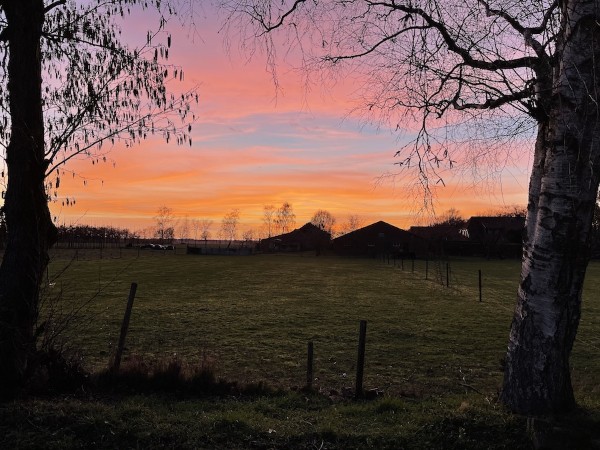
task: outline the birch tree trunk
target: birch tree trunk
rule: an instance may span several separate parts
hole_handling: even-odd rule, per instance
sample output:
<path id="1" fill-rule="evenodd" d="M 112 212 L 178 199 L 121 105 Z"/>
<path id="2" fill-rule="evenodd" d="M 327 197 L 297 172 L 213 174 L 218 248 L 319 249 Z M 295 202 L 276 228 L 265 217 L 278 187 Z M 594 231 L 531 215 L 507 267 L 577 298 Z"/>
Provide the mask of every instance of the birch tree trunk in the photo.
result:
<path id="1" fill-rule="evenodd" d="M 561 412 L 572 408 L 575 404 L 570 375 L 569 358 L 574 342 L 580 318 L 583 281 L 589 258 L 590 231 L 599 180 L 600 130 L 598 96 L 600 85 L 595 73 L 600 57 L 600 1 L 566 0 L 561 4 L 562 18 L 557 51 L 558 58 L 553 69 L 551 86 L 543 86 L 543 77 L 538 77 L 540 95 L 548 99 L 542 103 L 546 117 L 539 123 L 535 154 L 529 190 L 528 212 L 518 299 L 509 339 L 502 399 L 508 407 L 519 413 L 542 414 Z M 552 89 L 552 96 L 544 95 L 543 89 Z"/>
<path id="2" fill-rule="evenodd" d="M 5 200 L 5 207 L 8 235 L 7 244 L 0 270 L 0 396 L 14 393 L 15 388 L 23 381 L 35 349 L 34 329 L 38 314 L 40 285 L 48 260 L 48 249 L 54 242 L 56 230 L 51 220 L 44 183 L 47 164 L 44 158 L 44 130 L 41 89 L 41 55 L 40 44 L 44 13 L 43 0 L 2 1 L 8 25 L 7 29 L 9 48 L 8 81 L 11 121 L 10 141 L 6 151 L 6 162 L 8 169 L 8 182 Z"/>

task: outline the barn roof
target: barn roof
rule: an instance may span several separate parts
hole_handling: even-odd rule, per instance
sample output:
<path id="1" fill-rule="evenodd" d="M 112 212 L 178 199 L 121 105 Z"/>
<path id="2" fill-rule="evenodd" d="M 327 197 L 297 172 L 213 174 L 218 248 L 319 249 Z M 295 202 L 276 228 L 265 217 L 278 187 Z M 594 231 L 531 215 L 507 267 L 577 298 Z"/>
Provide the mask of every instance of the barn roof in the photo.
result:
<path id="1" fill-rule="evenodd" d="M 474 216 L 469 219 L 467 226 L 477 223 L 489 230 L 522 230 L 525 225 L 525 218 L 522 216 L 505 217 L 495 216 Z"/>
<path id="2" fill-rule="evenodd" d="M 401 229 L 383 221 L 379 221 L 377 222 L 351 232 L 334 239 L 334 243 L 338 243 L 346 241 L 352 241 L 369 240 L 375 238 L 385 238 L 386 240 L 393 239 L 400 239 L 402 240 L 418 238 L 417 236 L 407 231 Z"/>
<path id="3" fill-rule="evenodd" d="M 422 238 L 434 241 L 439 240 L 445 240 L 460 241 L 469 240 L 461 232 L 461 227 L 453 225 L 434 225 L 432 226 L 413 226 L 408 230 L 412 233 Z"/>
<path id="4" fill-rule="evenodd" d="M 308 237 L 313 237 L 317 236 L 322 239 L 330 240 L 330 234 L 309 222 L 301 227 L 290 232 L 264 239 L 263 241 L 275 240 L 286 241 L 302 240 Z"/>

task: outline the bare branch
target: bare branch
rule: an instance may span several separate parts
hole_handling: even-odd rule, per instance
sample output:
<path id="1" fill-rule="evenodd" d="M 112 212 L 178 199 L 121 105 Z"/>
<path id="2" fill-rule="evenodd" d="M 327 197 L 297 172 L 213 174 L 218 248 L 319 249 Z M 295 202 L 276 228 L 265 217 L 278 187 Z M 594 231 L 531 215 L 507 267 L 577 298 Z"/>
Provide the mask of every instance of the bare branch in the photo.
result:
<path id="1" fill-rule="evenodd" d="M 479 69 L 489 71 L 508 70 L 520 68 L 531 68 L 535 66 L 537 62 L 537 58 L 528 56 L 514 59 L 498 59 L 491 61 L 486 61 L 478 59 L 472 56 L 469 50 L 460 46 L 444 24 L 436 20 L 432 16 L 422 9 L 403 4 L 380 2 L 368 2 L 368 4 L 375 6 L 382 6 L 396 10 L 402 11 L 408 15 L 415 15 L 421 18 L 427 24 L 438 32 L 446 44 L 448 50 L 460 56 L 468 66 Z"/>
<path id="2" fill-rule="evenodd" d="M 44 8 L 44 13 L 47 13 L 53 9 L 59 6 L 66 4 L 66 0 L 57 0 L 52 3 L 48 5 Z"/>
<path id="3" fill-rule="evenodd" d="M 454 108 L 458 110 L 475 109 L 490 109 L 497 108 L 503 105 L 529 98 L 532 96 L 532 90 L 530 87 L 519 92 L 507 95 L 503 95 L 496 98 L 491 98 L 482 103 L 460 103 L 457 98 L 453 99 L 452 104 Z"/>
<path id="4" fill-rule="evenodd" d="M 357 59 L 368 55 L 373 52 L 382 45 L 388 41 L 392 41 L 401 35 L 409 31 L 422 30 L 429 28 L 425 26 L 414 26 L 408 27 L 402 29 L 397 32 L 387 36 L 373 44 L 362 53 L 356 53 L 348 55 L 332 56 L 327 56 L 323 58 L 325 61 L 329 61 L 335 63 L 342 60 L 349 59 Z"/>
<path id="5" fill-rule="evenodd" d="M 499 17 L 506 21 L 514 29 L 524 37 L 526 44 L 532 48 L 536 53 L 540 57 L 546 56 L 543 45 L 537 40 L 533 38 L 533 34 L 538 34 L 544 31 L 551 17 L 558 5 L 558 0 L 555 0 L 546 13 L 540 25 L 536 27 L 524 27 L 520 22 L 505 11 L 491 8 L 489 4 L 486 0 L 478 0 L 479 3 L 484 6 L 487 15 Z"/>
<path id="6" fill-rule="evenodd" d="M 267 33 L 282 26 L 286 18 L 292 14 L 296 10 L 300 4 L 304 3 L 307 0 L 296 0 L 290 9 L 283 14 L 275 24 L 267 24 L 261 16 L 256 17 L 264 28 L 264 32 Z"/>

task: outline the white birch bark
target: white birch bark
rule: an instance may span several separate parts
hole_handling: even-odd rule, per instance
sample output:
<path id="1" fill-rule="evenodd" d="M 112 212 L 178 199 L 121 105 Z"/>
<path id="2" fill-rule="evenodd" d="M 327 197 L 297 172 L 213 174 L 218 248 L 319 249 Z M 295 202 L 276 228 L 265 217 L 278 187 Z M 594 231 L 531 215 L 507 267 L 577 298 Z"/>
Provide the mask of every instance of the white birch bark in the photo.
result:
<path id="1" fill-rule="evenodd" d="M 583 282 L 589 257 L 588 240 L 599 180 L 600 160 L 600 121 L 597 101 L 600 84 L 595 75 L 596 61 L 600 61 L 600 1 L 565 0 L 562 4 L 562 20 L 557 51 L 558 58 L 552 76 L 552 96 L 544 103 L 548 119 L 540 121 L 529 191 L 528 214 L 518 299 L 509 340 L 502 399 L 511 409 L 523 413 L 546 413 L 567 410 L 575 405 L 570 377 L 569 358 L 575 338 L 580 317 Z"/>

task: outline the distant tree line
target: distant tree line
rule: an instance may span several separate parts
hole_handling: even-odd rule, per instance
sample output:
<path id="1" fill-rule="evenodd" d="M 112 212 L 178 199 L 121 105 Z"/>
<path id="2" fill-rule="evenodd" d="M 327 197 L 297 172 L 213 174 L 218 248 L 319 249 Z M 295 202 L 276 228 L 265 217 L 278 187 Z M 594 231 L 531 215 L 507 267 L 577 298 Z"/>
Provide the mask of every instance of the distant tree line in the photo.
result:
<path id="1" fill-rule="evenodd" d="M 134 240 L 139 239 L 139 235 L 130 231 L 126 228 L 106 227 L 106 226 L 97 227 L 86 225 L 67 226 L 63 225 L 58 227 L 58 233 L 57 246 L 71 248 L 92 247 L 121 246 L 132 245 Z"/>
<path id="2" fill-rule="evenodd" d="M 132 231 L 127 228 L 107 226 L 75 225 L 63 225 L 58 227 L 58 240 L 57 245 L 70 248 L 96 246 L 116 245 L 120 246 L 135 245 L 142 240 L 155 240 L 164 244 L 173 244 L 177 237 L 182 244 L 191 238 L 195 242 L 202 239 L 205 246 L 212 237 L 213 220 L 203 219 L 176 218 L 173 209 L 162 205 L 154 216 L 155 226 L 145 230 Z M 265 205 L 263 211 L 262 228 L 259 232 L 249 228 L 239 234 L 240 212 L 237 208 L 225 214 L 215 236 L 226 241 L 228 246 L 240 236 L 243 242 L 247 243 L 262 237 L 268 237 L 289 232 L 296 226 L 296 216 L 291 203 L 285 202 L 278 208 L 272 205 Z M 362 219 L 357 215 L 350 215 L 341 223 L 332 213 L 320 208 L 312 216 L 310 222 L 314 225 L 336 237 L 354 231 L 363 225 Z M 467 221 L 456 208 L 451 208 L 430 222 L 431 227 L 466 227 Z M 591 236 L 593 241 L 592 250 L 595 256 L 600 255 L 600 206 L 596 205 Z M 508 206 L 486 215 L 494 217 L 525 217 L 526 213 L 525 207 Z M 7 231 L 3 208 L 0 207 L 0 248 L 3 248 Z"/>

